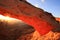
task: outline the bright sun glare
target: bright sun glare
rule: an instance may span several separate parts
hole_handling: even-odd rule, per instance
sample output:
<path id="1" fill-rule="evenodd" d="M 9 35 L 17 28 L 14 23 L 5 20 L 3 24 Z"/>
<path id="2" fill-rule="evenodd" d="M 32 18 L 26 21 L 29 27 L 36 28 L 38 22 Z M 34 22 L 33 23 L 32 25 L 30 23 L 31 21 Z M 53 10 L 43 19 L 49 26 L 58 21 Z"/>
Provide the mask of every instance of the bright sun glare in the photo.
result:
<path id="1" fill-rule="evenodd" d="M 8 16 L 6 16 L 0 15 L 0 20 L 4 21 L 5 20 L 9 22 L 9 23 L 13 21 L 14 22 L 18 21 L 22 22 L 22 20 L 17 20 L 19 19 L 12 18 Z"/>
<path id="2" fill-rule="evenodd" d="M 0 19 L 9 20 L 16 20 L 13 18 L 9 18 L 11 17 L 7 16 L 0 15 Z"/>
<path id="3" fill-rule="evenodd" d="M 4 21 L 10 24 L 13 24 L 17 22 L 18 20 L 14 18 L 12 18 L 8 16 L 6 16 L 0 15 L 0 21 L 4 22 Z M 11 23 L 12 22 L 14 23 Z"/>

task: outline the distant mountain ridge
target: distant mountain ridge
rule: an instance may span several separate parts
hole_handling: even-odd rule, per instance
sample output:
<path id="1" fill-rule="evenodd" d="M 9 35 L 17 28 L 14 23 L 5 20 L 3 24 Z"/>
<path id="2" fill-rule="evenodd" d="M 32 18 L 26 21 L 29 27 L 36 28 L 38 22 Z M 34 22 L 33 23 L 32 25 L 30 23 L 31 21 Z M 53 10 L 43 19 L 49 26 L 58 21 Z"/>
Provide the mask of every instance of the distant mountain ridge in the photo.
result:
<path id="1" fill-rule="evenodd" d="M 56 20 L 60 21 L 60 18 L 56 18 Z"/>

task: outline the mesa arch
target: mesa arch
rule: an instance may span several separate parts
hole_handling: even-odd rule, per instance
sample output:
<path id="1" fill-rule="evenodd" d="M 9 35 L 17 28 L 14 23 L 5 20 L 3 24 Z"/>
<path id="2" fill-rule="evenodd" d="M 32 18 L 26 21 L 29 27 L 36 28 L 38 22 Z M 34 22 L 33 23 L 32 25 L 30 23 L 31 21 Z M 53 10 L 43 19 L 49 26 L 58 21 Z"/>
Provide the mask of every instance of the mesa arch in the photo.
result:
<path id="1" fill-rule="evenodd" d="M 46 34 L 47 33 L 51 30 L 57 27 L 60 27 L 59 23 L 58 23 L 51 13 L 49 13 L 40 8 L 37 8 L 26 1 L 24 0 L 0 0 L 0 14 L 5 16 L 9 16 L 13 18 L 16 18 L 23 21 L 27 24 L 32 26 L 42 35 Z"/>

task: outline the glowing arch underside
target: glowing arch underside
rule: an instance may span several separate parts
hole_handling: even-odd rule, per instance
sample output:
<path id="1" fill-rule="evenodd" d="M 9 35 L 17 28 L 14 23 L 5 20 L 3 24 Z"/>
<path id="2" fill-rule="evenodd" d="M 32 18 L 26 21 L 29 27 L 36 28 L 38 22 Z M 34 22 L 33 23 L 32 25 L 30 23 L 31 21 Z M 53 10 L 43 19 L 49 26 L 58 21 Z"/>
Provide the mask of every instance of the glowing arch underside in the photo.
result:
<path id="1" fill-rule="evenodd" d="M 21 20 L 27 24 L 32 26 L 42 35 L 46 34 L 47 33 L 51 30 L 53 29 L 52 25 L 51 25 L 45 21 L 42 20 L 35 16 L 30 17 L 23 15 L 18 15 L 6 13 L 4 13 L 0 11 L 0 15 L 1 14 L 5 16 L 9 15 L 7 16 L 14 18 Z"/>

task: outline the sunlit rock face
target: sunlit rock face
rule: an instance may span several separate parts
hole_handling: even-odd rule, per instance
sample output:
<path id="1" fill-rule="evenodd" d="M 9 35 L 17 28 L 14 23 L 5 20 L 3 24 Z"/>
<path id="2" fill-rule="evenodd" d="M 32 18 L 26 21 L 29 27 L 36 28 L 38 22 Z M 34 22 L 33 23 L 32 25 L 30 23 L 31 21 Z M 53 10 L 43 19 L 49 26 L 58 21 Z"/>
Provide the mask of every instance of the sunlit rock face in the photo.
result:
<path id="1" fill-rule="evenodd" d="M 21 37 L 18 38 L 18 40 L 60 40 L 60 27 L 57 27 L 56 29 L 54 29 L 54 31 L 52 30 L 48 33 L 47 34 L 42 36 L 37 31 L 35 31 L 31 33 L 30 34 L 22 35 Z M 57 20 L 58 21 L 60 20 L 60 17 L 59 20 Z M 57 18 L 56 18 L 57 19 Z"/>
<path id="2" fill-rule="evenodd" d="M 35 32 L 29 34 L 23 35 L 17 39 L 20 40 L 60 40 L 60 33 L 50 31 L 48 34 L 42 36 L 40 35 L 39 34 L 36 30 Z"/>

